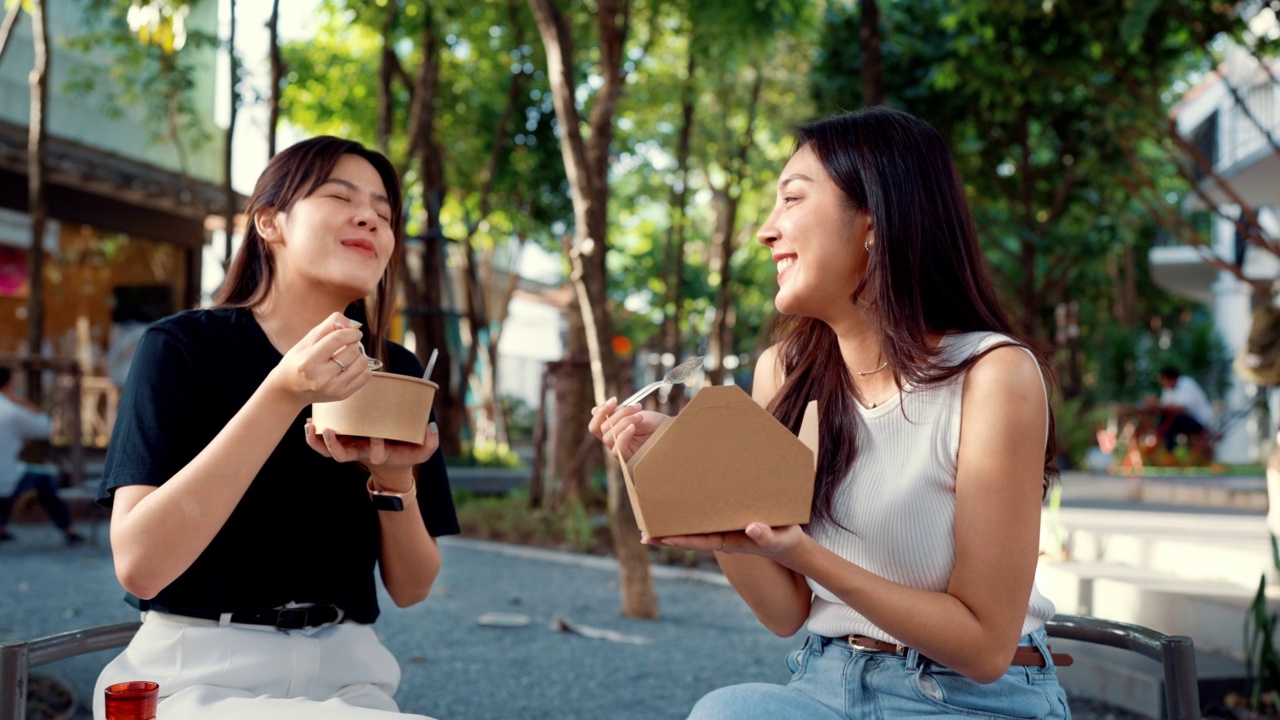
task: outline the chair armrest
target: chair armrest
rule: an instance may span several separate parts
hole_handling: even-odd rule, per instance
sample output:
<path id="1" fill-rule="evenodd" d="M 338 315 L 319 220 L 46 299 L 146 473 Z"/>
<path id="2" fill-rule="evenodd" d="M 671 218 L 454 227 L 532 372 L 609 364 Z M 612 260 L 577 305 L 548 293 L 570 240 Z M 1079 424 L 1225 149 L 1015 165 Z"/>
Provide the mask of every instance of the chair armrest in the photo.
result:
<path id="1" fill-rule="evenodd" d="M 75 656 L 106 649 L 121 647 L 128 644 L 141 624 L 138 620 L 90 627 L 25 641 L 0 642 L 0 720 L 24 720 L 26 713 L 26 696 L 30 669 Z"/>

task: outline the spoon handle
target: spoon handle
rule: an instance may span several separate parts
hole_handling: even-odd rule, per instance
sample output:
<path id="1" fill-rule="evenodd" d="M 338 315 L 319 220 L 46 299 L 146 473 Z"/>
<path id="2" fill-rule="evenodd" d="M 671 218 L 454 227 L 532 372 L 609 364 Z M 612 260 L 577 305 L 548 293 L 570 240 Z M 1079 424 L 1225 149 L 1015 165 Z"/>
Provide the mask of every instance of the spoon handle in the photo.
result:
<path id="1" fill-rule="evenodd" d="M 432 349 L 432 351 L 423 375 L 423 379 L 428 381 L 431 375 L 438 356 L 438 348 Z"/>
<path id="2" fill-rule="evenodd" d="M 621 407 L 638 402 L 654 391 L 668 384 L 665 380 L 657 380 L 646 385 L 625 400 L 619 403 L 617 407 Z"/>

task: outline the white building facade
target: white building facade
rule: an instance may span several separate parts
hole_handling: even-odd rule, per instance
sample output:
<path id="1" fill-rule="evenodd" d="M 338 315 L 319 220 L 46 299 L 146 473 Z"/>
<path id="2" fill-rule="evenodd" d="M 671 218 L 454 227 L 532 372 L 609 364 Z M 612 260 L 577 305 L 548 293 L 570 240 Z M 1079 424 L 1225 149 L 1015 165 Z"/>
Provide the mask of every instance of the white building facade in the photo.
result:
<path id="1" fill-rule="evenodd" d="M 1153 248 L 1148 258 L 1155 283 L 1175 294 L 1210 305 L 1217 329 L 1231 357 L 1239 353 L 1247 341 L 1254 302 L 1265 302 L 1267 298 L 1256 298 L 1252 288 L 1230 271 L 1213 268 L 1204 262 L 1203 253 L 1210 252 L 1225 263 L 1236 264 L 1247 279 L 1280 280 L 1280 258 L 1261 247 L 1248 243 L 1240 231 L 1241 202 L 1254 211 L 1265 234 L 1280 239 L 1280 223 L 1276 214 L 1280 204 L 1280 151 L 1272 144 L 1280 140 L 1280 85 L 1273 79 L 1280 74 L 1280 63 L 1271 60 L 1267 69 L 1245 48 L 1233 46 L 1227 50 L 1224 62 L 1173 109 L 1178 132 L 1193 144 L 1212 166 L 1214 174 L 1231 187 L 1229 193 L 1209 173 L 1197 172 L 1197 183 L 1214 207 L 1194 192 L 1185 203 L 1185 212 L 1212 211 L 1210 248 L 1175 245 Z M 1280 392 L 1271 393 L 1273 427 L 1262 427 L 1254 414 L 1229 426 L 1216 448 L 1216 460 L 1227 463 L 1257 463 L 1264 445 L 1275 432 L 1275 419 L 1280 417 Z M 1260 389 L 1234 374 L 1231 386 L 1217 409 L 1219 417 L 1253 404 Z M 1265 36 L 1276 31 L 1276 15 L 1263 11 L 1252 22 L 1254 35 Z"/>

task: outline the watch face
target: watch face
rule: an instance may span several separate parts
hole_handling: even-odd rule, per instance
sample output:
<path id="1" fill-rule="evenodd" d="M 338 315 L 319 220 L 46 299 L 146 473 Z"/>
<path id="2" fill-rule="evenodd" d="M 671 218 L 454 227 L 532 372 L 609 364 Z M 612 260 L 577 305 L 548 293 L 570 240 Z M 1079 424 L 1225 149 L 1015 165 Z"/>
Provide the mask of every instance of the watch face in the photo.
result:
<path id="1" fill-rule="evenodd" d="M 393 495 L 373 494 L 371 497 L 373 505 L 377 510 L 388 511 L 402 511 L 404 507 L 403 500 L 401 497 Z"/>

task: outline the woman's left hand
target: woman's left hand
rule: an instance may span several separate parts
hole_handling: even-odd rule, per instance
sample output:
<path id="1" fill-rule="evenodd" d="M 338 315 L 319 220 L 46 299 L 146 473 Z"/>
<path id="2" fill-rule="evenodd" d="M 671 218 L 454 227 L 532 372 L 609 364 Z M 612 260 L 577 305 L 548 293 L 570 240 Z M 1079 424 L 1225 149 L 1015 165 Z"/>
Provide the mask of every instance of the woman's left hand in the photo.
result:
<path id="1" fill-rule="evenodd" d="M 413 444 L 376 438 L 367 438 L 338 435 L 326 428 L 318 435 L 313 422 L 309 417 L 305 423 L 307 444 L 316 452 L 341 462 L 358 462 L 378 476 L 393 474 L 400 470 L 409 469 L 424 462 L 436 452 L 440 445 L 436 423 L 432 421 L 421 444 Z"/>
<path id="2" fill-rule="evenodd" d="M 743 531 L 651 538 L 647 536 L 641 539 L 644 543 L 693 550 L 708 550 L 725 553 L 750 554 L 768 558 L 785 565 L 808 543 L 814 542 L 799 525 L 772 527 L 760 522 L 752 522 Z"/>

